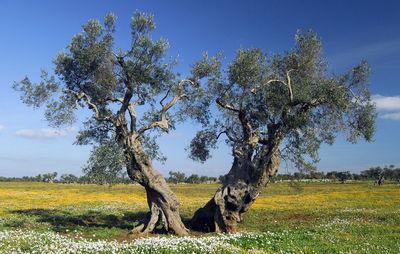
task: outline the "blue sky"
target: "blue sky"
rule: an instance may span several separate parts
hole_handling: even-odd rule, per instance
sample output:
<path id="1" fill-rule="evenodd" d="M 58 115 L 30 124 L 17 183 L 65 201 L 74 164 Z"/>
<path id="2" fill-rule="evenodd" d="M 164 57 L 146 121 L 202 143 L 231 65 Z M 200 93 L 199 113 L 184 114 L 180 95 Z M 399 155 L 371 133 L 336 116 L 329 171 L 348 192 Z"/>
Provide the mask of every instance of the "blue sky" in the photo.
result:
<path id="1" fill-rule="evenodd" d="M 394 164 L 400 167 L 400 154 L 398 146 L 400 142 L 400 85 L 398 79 L 400 68 L 400 1 L 256 1 L 227 1 L 223 0 L 205 1 L 74 1 L 3 1 L 0 11 L 0 71 L 0 176 L 20 176 L 51 172 L 81 174 L 81 168 L 85 163 L 91 147 L 72 146 L 75 135 L 80 127 L 79 123 L 59 130 L 51 129 L 44 120 L 43 111 L 29 108 L 20 102 L 18 94 L 11 89 L 13 82 L 27 76 L 38 82 L 41 68 L 52 70 L 52 59 L 70 42 L 73 35 L 81 31 L 81 25 L 92 19 L 102 19 L 105 14 L 111 11 L 118 16 L 116 42 L 122 48 L 126 48 L 130 42 L 129 22 L 132 14 L 136 9 L 154 14 L 157 25 L 153 38 L 166 37 L 171 45 L 169 56 L 179 56 L 179 64 L 176 70 L 184 75 L 188 74 L 190 64 L 199 59 L 203 51 L 208 50 L 211 55 L 221 50 L 229 61 L 239 47 L 261 47 L 266 53 L 281 52 L 292 47 L 297 29 L 316 31 L 322 39 L 325 54 L 333 71 L 340 73 L 365 58 L 370 63 L 373 71 L 370 88 L 378 109 L 377 130 L 374 143 L 359 142 L 355 145 L 346 143 L 341 136 L 333 146 L 324 145 L 320 152 L 321 160 L 317 167 L 322 171 L 343 170 L 358 172 L 373 166 Z M 230 150 L 222 145 L 214 154 L 214 158 L 202 165 L 189 160 L 184 150 L 198 126 L 190 122 L 178 127 L 176 131 L 159 139 L 161 149 L 168 158 L 165 164 L 155 163 L 156 168 L 165 175 L 170 171 L 182 171 L 187 174 L 212 175 L 217 176 L 228 172 L 232 161 Z M 287 172 L 283 164 L 280 173 Z"/>

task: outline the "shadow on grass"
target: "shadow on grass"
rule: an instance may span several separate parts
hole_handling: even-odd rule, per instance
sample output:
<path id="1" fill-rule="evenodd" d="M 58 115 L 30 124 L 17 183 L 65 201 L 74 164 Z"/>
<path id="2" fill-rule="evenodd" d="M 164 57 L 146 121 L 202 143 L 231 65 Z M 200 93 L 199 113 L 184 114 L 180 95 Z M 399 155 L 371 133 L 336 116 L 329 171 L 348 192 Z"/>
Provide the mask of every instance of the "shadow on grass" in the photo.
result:
<path id="1" fill-rule="evenodd" d="M 22 209 L 20 210 L 16 210 L 10 211 L 10 213 L 23 215 L 34 218 L 36 222 L 48 223 L 52 225 L 55 231 L 63 229 L 68 229 L 73 230 L 79 227 L 98 228 L 117 228 L 130 230 L 140 221 L 146 217 L 147 212 L 125 212 L 123 215 L 117 216 L 113 214 L 106 213 L 99 211 L 85 211 L 81 213 L 73 213 L 68 211 L 55 209 Z"/>

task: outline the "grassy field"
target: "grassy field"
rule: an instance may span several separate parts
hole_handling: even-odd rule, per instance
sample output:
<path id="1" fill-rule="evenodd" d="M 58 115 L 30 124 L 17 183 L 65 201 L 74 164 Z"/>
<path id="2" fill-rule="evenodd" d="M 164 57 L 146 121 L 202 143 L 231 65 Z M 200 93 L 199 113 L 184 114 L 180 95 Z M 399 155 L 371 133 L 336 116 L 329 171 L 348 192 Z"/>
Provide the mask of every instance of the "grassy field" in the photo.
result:
<path id="1" fill-rule="evenodd" d="M 192 233 L 191 237 L 155 236 L 139 239 L 132 239 L 127 233 L 148 211 L 144 190 L 139 186 L 119 186 L 71 185 L 39 183 L 0 183 L 0 253 L 214 253 L 400 253 L 400 185 L 373 186 L 371 182 L 341 183 L 301 183 L 294 186 L 287 183 L 271 183 L 260 196 L 240 224 L 241 233 L 230 235 Z M 173 185 L 172 188 L 181 200 L 181 214 L 184 221 L 190 219 L 196 209 L 204 205 L 213 195 L 219 185 Z"/>

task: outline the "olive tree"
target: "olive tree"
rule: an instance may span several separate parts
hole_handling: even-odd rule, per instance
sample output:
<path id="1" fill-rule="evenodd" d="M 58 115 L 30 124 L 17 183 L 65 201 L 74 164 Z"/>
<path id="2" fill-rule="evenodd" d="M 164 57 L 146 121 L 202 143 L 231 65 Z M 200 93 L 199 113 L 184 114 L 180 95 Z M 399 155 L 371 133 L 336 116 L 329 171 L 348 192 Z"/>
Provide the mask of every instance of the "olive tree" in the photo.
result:
<path id="1" fill-rule="evenodd" d="M 210 97 L 205 99 L 215 102 L 209 111 L 218 110 L 203 130 L 199 131 L 190 145 L 190 157 L 203 162 L 211 156 L 210 149 L 215 148 L 217 139 L 225 137 L 226 143 L 232 147 L 233 163 L 229 172 L 223 179 L 222 185 L 208 203 L 197 211 L 191 221 L 191 227 L 198 230 L 233 232 L 237 229 L 237 222 L 241 221 L 244 213 L 248 210 L 271 179 L 277 172 L 282 158 L 300 170 L 312 170 L 318 159 L 318 151 L 322 143 L 333 144 L 336 135 L 341 133 L 347 136 L 348 141 L 355 143 L 361 137 L 370 142 L 373 137 L 376 116 L 374 106 L 371 102 L 367 79 L 370 73 L 370 66 L 364 61 L 340 75 L 332 74 L 328 71 L 327 60 L 323 57 L 321 41 L 313 31 L 303 32 L 299 31 L 296 36 L 294 48 L 279 54 L 267 55 L 259 48 L 239 49 L 233 61 L 228 65 L 226 70 L 222 70 L 221 57 L 208 58 L 205 54 L 203 60 L 195 64 L 197 70 L 209 70 L 207 86 Z"/>
<path id="2" fill-rule="evenodd" d="M 152 159 L 162 159 L 155 139 L 160 133 L 169 132 L 177 121 L 182 119 L 182 112 L 195 112 L 197 103 L 193 100 L 203 97 L 198 85 L 199 75 L 179 80 L 173 69 L 176 63 L 174 59 L 166 61 L 166 51 L 169 46 L 167 41 L 162 39 L 153 42 L 150 34 L 155 28 L 153 17 L 136 11 L 131 20 L 131 45 L 126 51 L 115 47 L 114 38 L 116 17 L 111 13 L 106 16 L 103 23 L 93 20 L 82 26 L 83 31 L 73 37 L 71 43 L 54 59 L 55 75 L 50 75 L 43 70 L 40 83 L 32 83 L 28 77 L 14 84 L 14 88 L 22 93 L 21 98 L 23 102 L 36 108 L 46 104 L 45 116 L 51 125 L 56 127 L 74 122 L 76 110 L 86 108 L 91 115 L 78 135 L 76 143 L 98 145 L 98 149 L 113 151 L 117 154 L 122 154 L 124 166 L 130 178 L 145 187 L 150 212 L 146 220 L 133 229 L 133 233 L 146 234 L 153 231 L 156 225 L 161 222 L 165 230 L 181 235 L 186 235 L 188 231 L 182 222 L 179 213 L 180 204 L 178 198 L 171 190 L 162 175 L 153 168 Z M 89 161 L 89 167 L 97 168 L 105 166 L 121 168 L 121 161 L 116 158 L 112 163 L 96 160 L 96 152 L 92 157 L 94 161 Z M 115 145 L 106 147 L 102 145 L 116 141 Z"/>

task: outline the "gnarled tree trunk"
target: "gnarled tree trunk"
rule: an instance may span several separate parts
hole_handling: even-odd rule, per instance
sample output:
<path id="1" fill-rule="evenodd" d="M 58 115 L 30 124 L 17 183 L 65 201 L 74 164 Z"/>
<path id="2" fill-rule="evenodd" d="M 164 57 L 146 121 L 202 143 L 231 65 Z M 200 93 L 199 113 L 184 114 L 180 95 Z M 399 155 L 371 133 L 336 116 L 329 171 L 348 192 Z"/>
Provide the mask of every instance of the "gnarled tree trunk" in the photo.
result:
<path id="1" fill-rule="evenodd" d="M 242 215 L 247 212 L 258 196 L 268 183 L 271 176 L 275 175 L 278 169 L 280 162 L 276 146 L 271 148 L 264 147 L 253 159 L 247 155 L 253 154 L 249 151 L 246 156 L 240 156 L 236 153 L 232 167 L 221 187 L 217 191 L 215 195 L 204 207 L 197 210 L 190 222 L 190 227 L 195 230 L 210 232 L 227 232 L 232 233 L 237 231 L 237 223 L 242 220 Z"/>
<path id="2" fill-rule="evenodd" d="M 147 196 L 147 200 L 150 210 L 146 218 L 136 227 L 132 231 L 133 234 L 146 235 L 154 231 L 158 224 L 161 223 L 166 232 L 173 232 L 178 235 L 187 235 L 189 232 L 182 222 L 179 213 L 180 204 L 177 197 L 169 187 L 164 178 L 164 177 L 153 168 L 150 157 L 145 153 L 139 141 L 135 141 L 133 144 L 128 146 L 129 149 L 126 149 L 127 167 L 128 174 L 130 178 L 145 187 Z"/>

